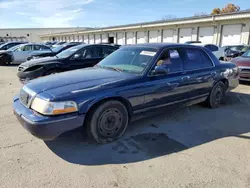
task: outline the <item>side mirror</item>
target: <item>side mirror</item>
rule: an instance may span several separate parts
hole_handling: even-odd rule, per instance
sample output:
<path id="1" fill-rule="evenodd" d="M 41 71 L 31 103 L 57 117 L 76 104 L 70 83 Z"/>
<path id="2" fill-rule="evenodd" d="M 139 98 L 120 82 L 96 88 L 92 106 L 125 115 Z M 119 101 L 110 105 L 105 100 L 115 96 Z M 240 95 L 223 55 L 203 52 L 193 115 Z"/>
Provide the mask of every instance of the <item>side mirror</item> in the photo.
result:
<path id="1" fill-rule="evenodd" d="M 72 59 L 76 60 L 80 59 L 80 54 L 74 54 L 73 58 Z"/>
<path id="2" fill-rule="evenodd" d="M 169 70 L 170 69 L 163 67 L 165 66 L 156 66 L 153 72 L 155 75 L 164 75 L 168 74 Z"/>

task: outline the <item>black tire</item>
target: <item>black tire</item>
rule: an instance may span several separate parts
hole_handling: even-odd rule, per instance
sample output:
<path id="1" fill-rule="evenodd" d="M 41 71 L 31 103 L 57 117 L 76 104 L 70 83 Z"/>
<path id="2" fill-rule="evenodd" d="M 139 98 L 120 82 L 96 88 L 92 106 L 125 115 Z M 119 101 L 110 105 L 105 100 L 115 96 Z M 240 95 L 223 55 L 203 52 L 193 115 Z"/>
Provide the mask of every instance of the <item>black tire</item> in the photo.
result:
<path id="1" fill-rule="evenodd" d="M 10 61 L 10 58 L 6 55 L 4 55 L 0 57 L 0 65 L 5 66 L 3 65 L 7 65 Z"/>
<path id="2" fill-rule="evenodd" d="M 59 73 L 63 71 L 59 69 L 49 69 L 49 70 L 45 72 L 44 76 L 48 76 L 49 75 Z"/>
<path id="3" fill-rule="evenodd" d="M 218 108 L 221 103 L 223 100 L 225 95 L 226 89 L 226 87 L 224 83 L 220 81 L 214 85 L 206 102 L 209 107 L 212 108 Z"/>
<path id="4" fill-rule="evenodd" d="M 129 120 L 129 116 L 128 112 L 126 108 L 121 102 L 112 100 L 113 101 L 109 101 L 105 102 L 98 106 L 94 109 L 92 111 L 89 115 L 86 120 L 86 124 L 85 124 L 88 135 L 89 136 L 99 143 L 103 144 L 111 142 L 118 139 L 119 138 L 123 135 L 127 128 Z"/>

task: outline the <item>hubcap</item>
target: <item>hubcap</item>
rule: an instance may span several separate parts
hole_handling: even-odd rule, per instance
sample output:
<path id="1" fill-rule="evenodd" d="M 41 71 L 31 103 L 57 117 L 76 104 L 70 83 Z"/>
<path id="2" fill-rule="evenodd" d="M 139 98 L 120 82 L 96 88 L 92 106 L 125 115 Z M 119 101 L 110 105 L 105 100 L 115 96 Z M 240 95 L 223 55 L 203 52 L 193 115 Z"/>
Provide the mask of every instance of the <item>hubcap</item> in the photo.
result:
<path id="1" fill-rule="evenodd" d="M 105 137 L 111 137 L 115 135 L 120 129 L 122 126 L 122 115 L 120 111 L 116 109 L 106 109 L 101 115 L 98 122 L 98 129 L 100 134 Z"/>
<path id="2" fill-rule="evenodd" d="M 223 97 L 223 88 L 221 87 L 217 87 L 215 92 L 215 96 L 214 99 L 217 104 L 220 103 Z"/>

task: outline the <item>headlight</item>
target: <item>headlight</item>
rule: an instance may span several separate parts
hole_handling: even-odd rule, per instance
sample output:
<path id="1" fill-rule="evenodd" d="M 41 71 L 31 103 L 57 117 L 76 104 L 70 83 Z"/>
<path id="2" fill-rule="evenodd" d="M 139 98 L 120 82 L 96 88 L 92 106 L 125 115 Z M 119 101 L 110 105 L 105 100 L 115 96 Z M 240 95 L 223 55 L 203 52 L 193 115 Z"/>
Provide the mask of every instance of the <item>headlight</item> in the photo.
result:
<path id="1" fill-rule="evenodd" d="M 41 114 L 46 115 L 54 115 L 65 114 L 74 112 L 78 111 L 78 108 L 76 103 L 72 101 L 58 102 L 51 102 L 41 99 L 37 97 L 33 100 L 31 107 L 32 109 Z"/>

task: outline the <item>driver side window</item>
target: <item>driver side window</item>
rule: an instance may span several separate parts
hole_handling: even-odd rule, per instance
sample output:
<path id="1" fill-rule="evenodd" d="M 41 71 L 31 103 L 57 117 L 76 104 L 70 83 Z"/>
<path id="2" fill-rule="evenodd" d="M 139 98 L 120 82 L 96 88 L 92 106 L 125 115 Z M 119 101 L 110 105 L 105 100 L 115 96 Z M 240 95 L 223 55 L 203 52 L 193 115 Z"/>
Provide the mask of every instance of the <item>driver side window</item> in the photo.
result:
<path id="1" fill-rule="evenodd" d="M 155 67 L 160 66 L 165 69 L 166 69 L 168 73 L 172 73 L 179 72 L 183 70 L 183 65 L 182 60 L 179 53 L 178 49 L 167 49 L 169 50 L 165 50 L 161 55 L 159 59 L 158 59 L 156 64 Z"/>
<path id="2" fill-rule="evenodd" d="M 32 51 L 32 45 L 25 45 L 27 46 L 23 46 L 21 50 L 24 51 Z"/>

